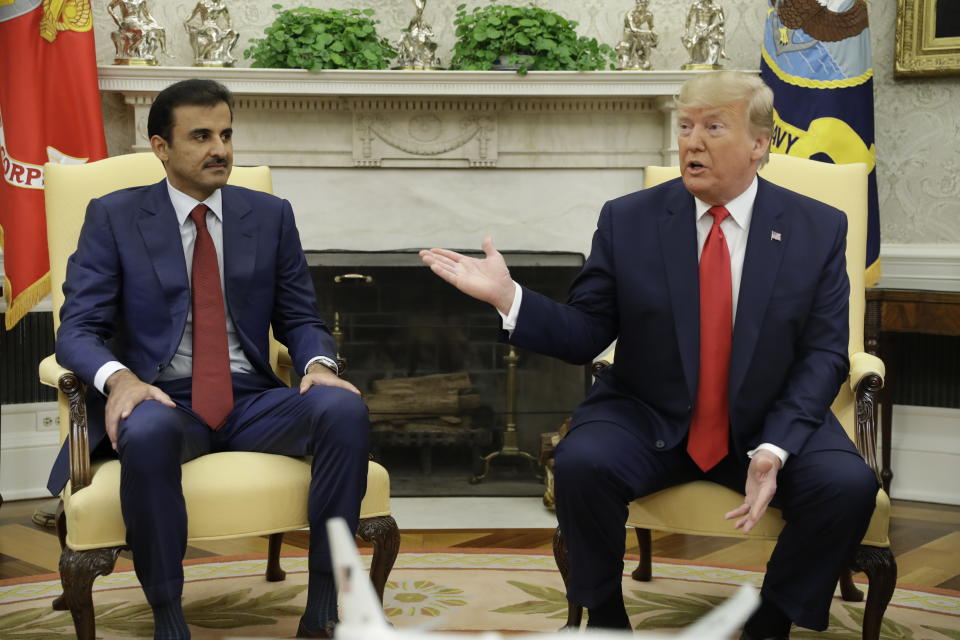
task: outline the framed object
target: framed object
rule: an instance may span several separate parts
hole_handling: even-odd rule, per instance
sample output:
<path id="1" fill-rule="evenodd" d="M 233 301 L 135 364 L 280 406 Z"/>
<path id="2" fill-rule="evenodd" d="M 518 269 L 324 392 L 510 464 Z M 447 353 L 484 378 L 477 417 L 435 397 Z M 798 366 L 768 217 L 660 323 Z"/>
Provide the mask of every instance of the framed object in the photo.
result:
<path id="1" fill-rule="evenodd" d="M 895 76 L 960 74 L 960 0 L 898 0 L 896 40 Z"/>

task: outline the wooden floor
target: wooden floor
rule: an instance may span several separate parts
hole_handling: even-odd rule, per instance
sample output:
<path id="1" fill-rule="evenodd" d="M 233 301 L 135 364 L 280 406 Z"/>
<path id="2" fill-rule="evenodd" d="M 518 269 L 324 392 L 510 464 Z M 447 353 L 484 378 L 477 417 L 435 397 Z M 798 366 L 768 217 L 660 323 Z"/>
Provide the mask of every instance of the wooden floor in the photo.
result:
<path id="1" fill-rule="evenodd" d="M 947 588 L 960 591 L 960 507 L 893 500 L 890 540 L 898 566 L 898 584 L 905 585 Z M 59 546 L 54 530 L 38 526 L 32 522 L 34 510 L 46 500 L 7 502 L 0 509 L 0 579 L 56 573 L 58 564 Z M 772 543 L 724 538 L 654 533 L 654 557 L 715 563 L 762 569 L 772 548 Z M 402 531 L 401 550 L 456 547 L 469 548 L 551 549 L 552 529 L 493 529 L 487 530 Z M 206 543 L 188 548 L 188 558 L 222 555 L 266 554 L 266 538 L 241 539 Z M 285 536 L 286 550 L 301 550 L 307 547 L 306 532 L 293 532 Z M 627 536 L 628 553 L 636 553 L 636 542 L 631 532 Z M 129 554 L 118 560 L 118 569 L 130 568 Z"/>

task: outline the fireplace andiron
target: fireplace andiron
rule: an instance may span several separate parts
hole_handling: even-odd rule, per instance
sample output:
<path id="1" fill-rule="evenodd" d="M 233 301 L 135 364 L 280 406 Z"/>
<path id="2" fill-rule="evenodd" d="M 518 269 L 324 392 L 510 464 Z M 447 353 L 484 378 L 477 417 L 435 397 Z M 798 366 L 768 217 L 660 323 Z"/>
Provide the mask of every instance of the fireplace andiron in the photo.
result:
<path id="1" fill-rule="evenodd" d="M 534 469 L 538 469 L 540 464 L 536 457 L 518 448 L 517 429 L 515 418 L 517 388 L 516 375 L 517 365 L 519 358 L 515 348 L 511 345 L 507 354 L 503 359 L 507 366 L 506 391 L 506 423 L 501 449 L 490 453 L 482 458 L 484 465 L 482 473 L 469 478 L 469 484 L 478 484 L 483 481 L 489 472 L 491 461 L 497 457 L 506 458 L 510 457 L 526 459 L 531 463 Z"/>

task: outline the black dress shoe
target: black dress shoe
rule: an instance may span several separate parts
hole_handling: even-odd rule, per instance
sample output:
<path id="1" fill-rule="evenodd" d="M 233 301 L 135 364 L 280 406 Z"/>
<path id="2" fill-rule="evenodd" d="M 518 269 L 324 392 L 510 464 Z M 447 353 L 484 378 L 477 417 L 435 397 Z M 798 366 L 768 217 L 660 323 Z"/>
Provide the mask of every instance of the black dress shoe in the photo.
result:
<path id="1" fill-rule="evenodd" d="M 324 629 L 316 631 L 310 631 L 306 629 L 301 621 L 298 626 L 296 638 L 313 638 L 330 639 L 334 638 L 335 623 L 329 622 Z"/>

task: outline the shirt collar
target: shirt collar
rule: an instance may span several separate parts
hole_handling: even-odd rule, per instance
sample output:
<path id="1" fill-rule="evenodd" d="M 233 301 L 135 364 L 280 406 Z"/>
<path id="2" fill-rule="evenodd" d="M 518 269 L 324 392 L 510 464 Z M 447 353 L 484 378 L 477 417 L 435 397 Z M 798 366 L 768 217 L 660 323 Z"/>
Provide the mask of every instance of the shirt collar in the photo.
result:
<path id="1" fill-rule="evenodd" d="M 755 175 L 750 186 L 742 193 L 723 206 L 730 212 L 730 217 L 743 229 L 747 229 L 752 216 L 752 212 L 758 188 L 758 180 Z M 697 222 L 701 219 L 713 205 L 708 204 L 695 197 L 696 216 Z"/>
<path id="2" fill-rule="evenodd" d="M 184 224 L 190 213 L 201 202 L 173 187 L 168 180 L 165 180 L 169 196 L 177 217 L 180 227 Z M 202 203 L 206 205 L 222 224 L 222 198 L 221 189 L 217 189 L 205 200 Z"/>

